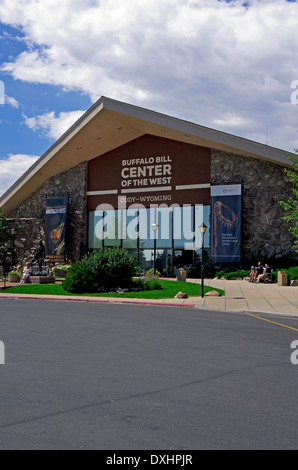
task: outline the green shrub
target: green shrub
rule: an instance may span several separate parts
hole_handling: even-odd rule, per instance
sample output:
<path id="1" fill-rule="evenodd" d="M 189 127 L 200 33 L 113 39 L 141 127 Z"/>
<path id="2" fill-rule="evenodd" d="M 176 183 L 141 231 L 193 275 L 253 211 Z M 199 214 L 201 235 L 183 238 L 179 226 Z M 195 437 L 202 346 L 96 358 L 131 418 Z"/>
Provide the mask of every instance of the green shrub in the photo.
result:
<path id="1" fill-rule="evenodd" d="M 288 277 L 290 281 L 293 280 L 298 279 L 298 266 L 294 266 L 296 267 L 292 267 L 286 270 L 288 275 Z"/>
<path id="2" fill-rule="evenodd" d="M 249 277 L 250 273 L 250 270 L 242 270 L 232 271 L 223 270 L 216 272 L 216 277 L 220 278 L 219 279 L 223 277 L 224 279 L 228 280 L 232 280 L 238 278 L 240 278 Z"/>
<path id="3" fill-rule="evenodd" d="M 66 278 L 63 282 L 63 288 L 68 291 L 74 293 L 91 293 L 107 291 L 112 288 L 123 287 L 127 287 L 131 282 L 132 277 L 135 272 L 135 260 L 130 256 L 126 250 L 117 248 L 103 250 L 96 251 L 72 265 Z"/>
<path id="4" fill-rule="evenodd" d="M 157 290 L 162 289 L 162 285 L 159 281 L 159 275 L 160 277 L 158 270 L 155 275 L 154 273 L 154 269 L 150 269 L 150 270 L 146 272 L 144 276 L 142 276 L 139 280 L 139 282 L 144 291 L 153 290 Z"/>
<path id="5" fill-rule="evenodd" d="M 216 272 L 216 277 L 220 279 L 223 278 L 227 280 L 231 280 L 233 279 L 240 278 L 249 277 L 250 273 L 250 270 L 243 270 L 231 271 L 227 269 L 226 269 L 221 270 Z M 282 268 L 278 268 L 274 269 L 273 273 L 273 277 L 272 281 L 277 283 L 278 275 L 278 271 L 286 271 L 288 275 L 289 281 L 296 279 L 298 279 L 298 266 L 294 266 L 287 269 Z"/>

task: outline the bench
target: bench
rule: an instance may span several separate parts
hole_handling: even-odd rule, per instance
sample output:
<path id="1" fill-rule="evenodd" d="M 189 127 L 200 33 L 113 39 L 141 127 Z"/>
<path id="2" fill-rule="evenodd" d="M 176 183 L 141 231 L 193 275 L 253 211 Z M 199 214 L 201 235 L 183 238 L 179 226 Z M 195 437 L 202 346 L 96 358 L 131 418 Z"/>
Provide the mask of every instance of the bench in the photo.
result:
<path id="1" fill-rule="evenodd" d="M 264 283 L 272 283 L 273 279 L 273 271 L 271 268 L 271 272 L 267 273 L 264 273 L 263 278 Z"/>

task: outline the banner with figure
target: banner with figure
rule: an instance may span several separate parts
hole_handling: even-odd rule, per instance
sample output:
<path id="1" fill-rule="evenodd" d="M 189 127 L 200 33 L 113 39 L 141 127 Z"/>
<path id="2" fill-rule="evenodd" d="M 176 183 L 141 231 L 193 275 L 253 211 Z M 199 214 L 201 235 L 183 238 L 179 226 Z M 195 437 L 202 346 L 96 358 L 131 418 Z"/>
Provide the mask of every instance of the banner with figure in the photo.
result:
<path id="1" fill-rule="evenodd" d="M 219 263 L 232 263 L 241 262 L 241 224 L 242 188 L 240 184 L 238 185 L 233 185 L 211 186 L 211 251 L 210 255 L 212 260 Z"/>
<path id="2" fill-rule="evenodd" d="M 47 259 L 53 262 L 64 262 L 66 255 L 66 230 L 68 202 L 67 197 L 50 197 L 46 199 L 45 235 L 46 239 L 46 255 Z"/>

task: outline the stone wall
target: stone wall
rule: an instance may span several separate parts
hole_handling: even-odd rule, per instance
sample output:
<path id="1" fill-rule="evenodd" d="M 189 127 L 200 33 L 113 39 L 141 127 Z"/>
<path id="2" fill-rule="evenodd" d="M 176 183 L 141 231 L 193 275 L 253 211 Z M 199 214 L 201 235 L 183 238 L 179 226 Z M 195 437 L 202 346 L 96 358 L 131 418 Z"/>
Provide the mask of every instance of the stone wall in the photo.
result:
<path id="1" fill-rule="evenodd" d="M 69 210 L 67 226 L 67 260 L 74 261 L 80 258 L 85 254 L 86 240 L 86 220 L 87 216 L 86 211 L 87 203 L 86 199 L 87 183 L 87 164 L 85 162 L 77 166 L 48 180 L 12 213 L 7 218 L 9 228 L 14 227 L 17 232 L 15 239 L 15 245 L 16 263 L 24 264 L 25 260 L 32 258 L 33 255 L 40 239 L 45 241 L 45 205 L 46 197 L 61 196 L 69 196 Z M 7 240 L 9 252 L 11 252 L 12 244 L 12 239 L 8 236 Z"/>
<path id="2" fill-rule="evenodd" d="M 287 199 L 292 194 L 287 176 L 281 166 L 251 157 L 246 157 L 224 152 L 213 150 L 211 164 L 211 184 L 236 184 L 243 183 L 243 253 L 245 260 L 253 257 L 272 258 L 280 259 L 289 256 L 297 257 L 292 248 L 294 238 L 289 232 L 289 225 L 280 219 L 286 214 L 277 201 Z"/>

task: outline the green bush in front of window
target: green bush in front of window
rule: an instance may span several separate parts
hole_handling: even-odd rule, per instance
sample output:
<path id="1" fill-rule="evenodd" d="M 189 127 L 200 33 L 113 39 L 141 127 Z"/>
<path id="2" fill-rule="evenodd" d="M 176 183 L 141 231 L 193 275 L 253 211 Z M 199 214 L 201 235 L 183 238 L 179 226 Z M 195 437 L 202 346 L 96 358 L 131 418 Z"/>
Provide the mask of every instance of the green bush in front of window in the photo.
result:
<path id="1" fill-rule="evenodd" d="M 135 260 L 130 256 L 126 250 L 119 248 L 113 248 L 93 252 L 92 254 L 88 255 L 81 260 L 72 265 L 66 278 L 63 284 L 63 288 L 68 291 L 74 293 L 93 293 L 107 291 L 112 288 L 125 287 L 129 285 L 136 270 Z"/>

